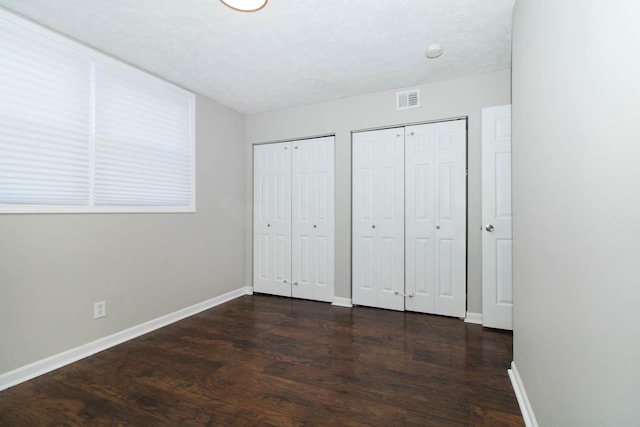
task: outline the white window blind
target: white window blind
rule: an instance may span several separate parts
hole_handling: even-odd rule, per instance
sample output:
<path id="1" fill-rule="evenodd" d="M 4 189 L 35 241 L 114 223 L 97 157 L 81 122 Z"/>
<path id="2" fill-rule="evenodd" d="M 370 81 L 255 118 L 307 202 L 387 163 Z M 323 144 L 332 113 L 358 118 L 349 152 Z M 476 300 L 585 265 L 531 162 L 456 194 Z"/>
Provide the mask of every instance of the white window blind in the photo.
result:
<path id="1" fill-rule="evenodd" d="M 190 100 L 172 90 L 149 80 L 134 77 L 103 66 L 96 66 L 96 116 L 94 204 L 112 206 L 125 205 L 149 205 L 182 206 L 189 205 L 192 196 L 191 169 Z"/>
<path id="2" fill-rule="evenodd" d="M 25 37 L 24 31 L 0 21 L 0 189 L 1 203 L 12 204 L 87 205 L 89 192 L 89 148 L 88 144 L 90 132 L 90 66 L 87 59 L 43 38 L 35 37 Z"/>
<path id="3" fill-rule="evenodd" d="M 24 20 L 0 10 L 0 212 L 195 212 L 194 95 L 181 89 Z"/>

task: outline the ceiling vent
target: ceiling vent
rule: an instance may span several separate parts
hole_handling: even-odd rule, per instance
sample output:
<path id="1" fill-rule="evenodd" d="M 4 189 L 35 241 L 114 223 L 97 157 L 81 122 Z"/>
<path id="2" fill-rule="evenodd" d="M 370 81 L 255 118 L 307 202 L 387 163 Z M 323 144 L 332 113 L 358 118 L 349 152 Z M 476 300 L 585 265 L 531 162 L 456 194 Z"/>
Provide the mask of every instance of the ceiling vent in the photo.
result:
<path id="1" fill-rule="evenodd" d="M 419 107 L 420 105 L 420 93 L 419 89 L 408 90 L 410 91 L 396 92 L 396 100 L 397 110 L 401 110 Z"/>

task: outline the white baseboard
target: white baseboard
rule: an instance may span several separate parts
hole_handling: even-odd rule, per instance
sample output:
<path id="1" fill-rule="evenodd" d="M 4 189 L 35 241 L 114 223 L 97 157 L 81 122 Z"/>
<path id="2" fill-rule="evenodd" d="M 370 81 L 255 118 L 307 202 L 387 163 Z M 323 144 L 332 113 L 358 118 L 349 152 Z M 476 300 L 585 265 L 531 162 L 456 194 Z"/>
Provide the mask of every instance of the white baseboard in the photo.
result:
<path id="1" fill-rule="evenodd" d="M 529 401 L 521 379 L 515 364 L 512 360 L 511 367 L 508 371 L 509 376 L 525 423 L 526 427 L 538 427 L 538 425 L 533 410 Z"/>
<path id="2" fill-rule="evenodd" d="M 478 324 L 482 325 L 482 313 L 478 313 L 466 312 L 466 316 L 464 320 L 467 323 Z"/>
<path id="3" fill-rule="evenodd" d="M 29 380 L 102 351 L 165 326 L 239 297 L 253 293 L 252 287 L 244 287 L 208 300 L 146 322 L 80 346 L 32 363 L 0 375 L 0 391 Z"/>
<path id="4" fill-rule="evenodd" d="M 345 307 L 350 308 L 353 306 L 352 303 L 352 299 L 348 298 L 334 297 L 334 302 L 333 300 L 332 305 L 340 307 Z"/>

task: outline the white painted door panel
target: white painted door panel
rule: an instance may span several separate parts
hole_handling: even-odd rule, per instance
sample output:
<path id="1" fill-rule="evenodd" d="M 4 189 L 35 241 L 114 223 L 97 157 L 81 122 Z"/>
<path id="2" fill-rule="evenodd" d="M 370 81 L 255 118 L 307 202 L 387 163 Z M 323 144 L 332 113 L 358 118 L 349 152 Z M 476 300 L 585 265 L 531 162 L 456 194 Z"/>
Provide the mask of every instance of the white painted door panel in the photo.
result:
<path id="1" fill-rule="evenodd" d="M 511 105 L 501 106 L 482 109 L 482 219 L 483 227 L 482 248 L 483 276 L 483 326 L 512 330 L 512 248 L 511 181 Z"/>
<path id="2" fill-rule="evenodd" d="M 291 152 L 289 143 L 277 143 L 254 146 L 254 284 L 254 291 L 291 297 Z"/>
<path id="3" fill-rule="evenodd" d="M 435 302 L 434 313 L 448 316 L 465 317 L 466 307 L 466 120 L 435 123 L 435 160 L 437 171 L 434 178 L 435 184 L 434 190 L 435 228 Z"/>
<path id="4" fill-rule="evenodd" d="M 353 179 L 352 270 L 353 298 L 354 304 L 399 310 L 404 310 L 404 208 L 404 139 L 403 128 L 353 133 Z"/>
<path id="5" fill-rule="evenodd" d="M 407 239 L 406 254 L 407 299 L 406 304 L 408 310 L 460 317 L 464 317 L 466 308 L 466 120 L 451 121 L 406 127 L 406 186 L 405 190 L 407 207 L 406 226 Z"/>
<path id="6" fill-rule="evenodd" d="M 292 167 L 292 297 L 331 302 L 334 297 L 334 172 L 334 136 L 309 140 L 291 142 Z"/>
<path id="7" fill-rule="evenodd" d="M 407 310 L 429 313 L 434 313 L 434 284 L 435 280 L 434 243 L 435 232 L 434 213 L 434 127 L 429 125 L 411 127 L 406 131 L 405 142 L 405 201 L 406 205 L 405 220 L 406 239 L 405 258 L 405 282 L 406 296 L 405 305 Z"/>

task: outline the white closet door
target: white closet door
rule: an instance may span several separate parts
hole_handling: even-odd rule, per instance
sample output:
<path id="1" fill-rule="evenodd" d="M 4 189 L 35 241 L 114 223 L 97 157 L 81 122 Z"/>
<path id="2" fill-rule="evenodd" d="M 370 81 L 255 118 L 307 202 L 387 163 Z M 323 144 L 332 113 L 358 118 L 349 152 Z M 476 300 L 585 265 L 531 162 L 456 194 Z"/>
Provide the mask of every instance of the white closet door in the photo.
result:
<path id="1" fill-rule="evenodd" d="M 464 317 L 466 308 L 466 120 L 451 121 L 406 127 L 406 186 L 405 190 L 407 207 L 406 220 L 406 278 L 407 310 L 459 317 Z"/>
<path id="2" fill-rule="evenodd" d="M 352 228 L 352 270 L 353 304 L 400 310 L 404 309 L 404 137 L 403 128 L 354 133 L 352 152 L 353 161 Z"/>
<path id="3" fill-rule="evenodd" d="M 434 314 L 465 317 L 466 305 L 466 120 L 435 123 L 435 161 L 436 171 L 434 177 L 435 247 L 435 295 Z"/>
<path id="4" fill-rule="evenodd" d="M 254 145 L 254 291 L 264 293 L 286 296 L 291 296 L 291 150 L 290 143 Z"/>
<path id="5" fill-rule="evenodd" d="M 292 284 L 292 297 L 332 302 L 334 297 L 334 136 L 291 142 L 292 162 Z"/>
<path id="6" fill-rule="evenodd" d="M 431 125 L 411 126 L 406 132 L 405 141 L 405 199 L 406 203 L 405 222 L 406 238 L 405 261 L 406 271 L 405 276 L 406 300 L 406 310 L 428 313 L 434 313 L 435 252 L 434 193 L 434 150 L 435 126 Z"/>

